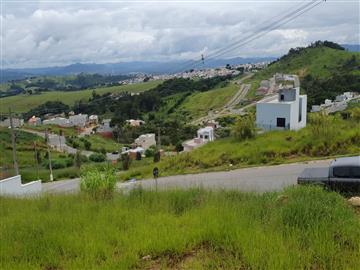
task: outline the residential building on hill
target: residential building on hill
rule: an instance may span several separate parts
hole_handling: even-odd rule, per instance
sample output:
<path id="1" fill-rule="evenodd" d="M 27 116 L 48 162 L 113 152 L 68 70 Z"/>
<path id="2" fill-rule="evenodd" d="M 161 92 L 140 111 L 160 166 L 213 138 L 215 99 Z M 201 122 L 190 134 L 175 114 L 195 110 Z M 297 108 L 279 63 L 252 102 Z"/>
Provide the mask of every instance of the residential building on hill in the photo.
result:
<path id="1" fill-rule="evenodd" d="M 280 89 L 278 95 L 273 98 L 269 99 L 265 101 L 261 101 L 256 104 L 256 125 L 264 130 L 285 129 L 297 130 L 302 128 L 306 126 L 307 102 L 307 96 L 299 94 L 301 88 L 297 87 L 293 88 Z"/>
<path id="2" fill-rule="evenodd" d="M 148 133 L 150 134 L 145 134 L 141 135 L 136 139 L 135 140 L 135 145 L 144 149 L 145 150 L 147 150 L 150 146 L 155 145 L 156 145 L 155 134 L 153 133 Z"/>

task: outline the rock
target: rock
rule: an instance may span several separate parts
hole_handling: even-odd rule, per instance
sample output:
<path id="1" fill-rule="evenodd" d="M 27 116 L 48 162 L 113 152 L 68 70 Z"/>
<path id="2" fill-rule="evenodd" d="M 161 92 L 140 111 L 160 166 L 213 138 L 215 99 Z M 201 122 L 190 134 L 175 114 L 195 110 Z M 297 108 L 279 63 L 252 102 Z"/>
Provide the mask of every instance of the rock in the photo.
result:
<path id="1" fill-rule="evenodd" d="M 353 206 L 360 207 L 360 197 L 352 197 L 347 201 Z"/>
<path id="2" fill-rule="evenodd" d="M 151 259 L 151 255 L 147 255 L 143 257 L 142 256 L 142 260 L 150 260 Z"/>

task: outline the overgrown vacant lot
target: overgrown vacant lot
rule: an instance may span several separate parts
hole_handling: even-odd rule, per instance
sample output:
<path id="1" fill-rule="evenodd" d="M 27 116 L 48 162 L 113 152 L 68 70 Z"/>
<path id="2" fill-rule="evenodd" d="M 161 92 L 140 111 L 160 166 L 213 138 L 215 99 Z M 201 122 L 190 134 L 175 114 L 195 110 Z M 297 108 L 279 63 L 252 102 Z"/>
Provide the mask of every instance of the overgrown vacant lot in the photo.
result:
<path id="1" fill-rule="evenodd" d="M 49 196 L 33 199 L 20 199 L 0 198 L 1 219 L 0 236 L 1 240 L 0 269 L 212 269 L 358 269 L 360 262 L 360 218 L 340 195 L 312 187 L 293 187 L 281 193 L 247 194 L 236 192 L 193 190 L 186 191 L 146 192 L 138 189 L 127 195 L 116 194 L 111 200 L 94 200 L 84 195 Z"/>

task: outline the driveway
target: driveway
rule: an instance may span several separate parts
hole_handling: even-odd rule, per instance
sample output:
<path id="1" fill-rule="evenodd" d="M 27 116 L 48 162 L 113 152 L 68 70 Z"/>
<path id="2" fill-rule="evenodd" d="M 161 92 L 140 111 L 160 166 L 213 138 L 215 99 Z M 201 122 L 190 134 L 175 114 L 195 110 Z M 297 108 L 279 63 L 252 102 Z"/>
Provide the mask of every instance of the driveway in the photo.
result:
<path id="1" fill-rule="evenodd" d="M 263 192 L 280 190 L 288 186 L 296 184 L 297 177 L 305 168 L 314 167 L 327 167 L 331 160 L 323 160 L 319 161 L 314 161 L 303 163 L 297 163 L 272 166 L 259 167 L 239 169 L 230 171 L 202 173 L 198 174 L 192 174 L 163 177 L 158 178 L 158 190 L 179 188 L 184 189 L 196 187 L 201 187 L 211 189 L 231 189 L 245 191 Z M 79 190 L 79 179 L 66 180 L 43 184 L 43 191 L 48 192 L 66 192 Z M 131 189 L 137 186 L 141 186 L 146 189 L 155 189 L 155 181 L 152 179 L 132 182 L 118 183 L 116 188 L 127 190 Z"/>

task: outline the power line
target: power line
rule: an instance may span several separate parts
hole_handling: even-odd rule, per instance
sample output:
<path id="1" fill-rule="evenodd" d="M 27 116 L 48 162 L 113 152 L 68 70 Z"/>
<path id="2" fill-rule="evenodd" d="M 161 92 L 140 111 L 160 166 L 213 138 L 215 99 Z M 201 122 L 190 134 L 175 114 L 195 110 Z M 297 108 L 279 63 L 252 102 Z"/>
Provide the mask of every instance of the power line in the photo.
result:
<path id="1" fill-rule="evenodd" d="M 264 26 L 257 31 L 253 34 L 248 35 L 239 45 L 240 39 L 226 47 L 219 49 L 211 54 L 206 58 L 207 61 L 223 55 L 237 49 L 242 46 L 247 44 L 252 41 L 276 29 L 281 26 L 286 24 L 308 11 L 312 9 L 323 2 L 323 0 L 313 0 L 312 2 L 308 2 L 300 7 L 282 16 L 278 21 L 272 22 L 268 25 Z M 203 61 L 199 60 L 196 61 L 189 61 L 188 60 L 189 64 L 181 66 L 178 70 L 180 71 L 197 65 Z M 279 17 L 278 15 L 273 18 Z"/>

